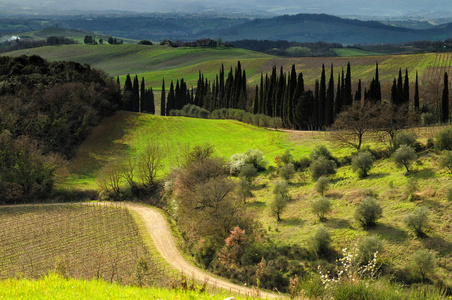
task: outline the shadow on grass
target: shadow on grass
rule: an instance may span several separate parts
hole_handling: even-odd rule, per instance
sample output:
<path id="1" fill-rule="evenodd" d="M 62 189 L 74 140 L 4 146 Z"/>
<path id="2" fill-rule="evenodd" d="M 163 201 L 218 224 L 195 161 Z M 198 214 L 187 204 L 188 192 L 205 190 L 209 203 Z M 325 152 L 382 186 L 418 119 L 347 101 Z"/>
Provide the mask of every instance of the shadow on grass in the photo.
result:
<path id="1" fill-rule="evenodd" d="M 451 253 L 452 253 L 452 243 L 448 241 L 441 237 L 435 236 L 427 236 L 422 239 L 422 242 L 426 248 L 431 249 L 438 252 L 439 254 L 443 255 L 447 255 Z"/>
<path id="2" fill-rule="evenodd" d="M 406 175 L 407 177 L 411 177 L 415 179 L 431 179 L 436 177 L 436 172 L 434 171 L 430 168 L 424 168 L 422 169 L 413 171 Z"/>
<path id="3" fill-rule="evenodd" d="M 326 222 L 321 222 L 324 224 L 328 227 L 330 228 L 337 229 L 352 228 L 350 221 L 346 219 L 332 218 L 331 219 L 327 217 L 327 218 Z"/>
<path id="4" fill-rule="evenodd" d="M 284 217 L 280 223 L 280 224 L 284 225 L 293 226 L 304 226 L 302 225 L 306 222 L 302 220 L 302 219 L 294 217 L 295 218 L 290 218 L 284 219 Z"/>
<path id="5" fill-rule="evenodd" d="M 246 205 L 252 208 L 261 208 L 266 206 L 266 202 L 262 201 L 247 201 Z"/>
<path id="6" fill-rule="evenodd" d="M 408 235 L 406 231 L 390 225 L 378 223 L 376 226 L 369 229 L 369 233 L 374 233 L 378 235 L 383 239 L 394 242 L 401 242 L 407 239 Z"/>
<path id="7" fill-rule="evenodd" d="M 360 180 L 365 180 L 380 179 L 386 177 L 390 175 L 390 173 L 370 173 L 368 176 Z"/>

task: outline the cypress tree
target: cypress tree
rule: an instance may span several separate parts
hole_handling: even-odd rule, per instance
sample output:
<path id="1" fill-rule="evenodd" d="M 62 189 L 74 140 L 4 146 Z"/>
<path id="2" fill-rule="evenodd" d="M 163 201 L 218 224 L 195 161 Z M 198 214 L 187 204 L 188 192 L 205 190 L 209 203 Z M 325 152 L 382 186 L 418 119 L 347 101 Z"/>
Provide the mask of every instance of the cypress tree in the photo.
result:
<path id="1" fill-rule="evenodd" d="M 264 108 L 265 104 L 264 93 L 264 81 L 262 72 L 261 71 L 260 89 L 259 94 L 259 102 L 258 109 L 259 107 L 258 113 L 260 114 L 264 114 L 265 112 Z"/>
<path id="2" fill-rule="evenodd" d="M 319 95 L 320 85 L 318 80 L 316 80 L 315 85 L 314 100 L 312 114 L 312 124 L 315 130 L 319 129 L 320 126 L 319 121 Z"/>
<path id="3" fill-rule="evenodd" d="M 123 91 L 124 105 L 124 110 L 128 111 L 132 111 L 132 92 L 133 88 L 131 79 L 129 74 L 127 74 L 125 82 Z"/>
<path id="4" fill-rule="evenodd" d="M 381 85 L 379 79 L 379 74 L 378 65 L 378 61 L 376 64 L 375 87 L 375 97 L 376 101 L 381 102 L 382 98 L 381 93 Z"/>
<path id="5" fill-rule="evenodd" d="M 325 68 L 323 63 L 322 65 L 322 69 L 320 83 L 319 88 L 318 109 L 318 119 L 319 127 L 322 128 L 325 126 L 326 122 L 325 123 L 326 105 L 326 81 Z"/>
<path id="6" fill-rule="evenodd" d="M 414 102 L 414 106 L 417 111 L 419 108 L 419 92 L 418 77 L 418 73 L 416 70 L 416 78 L 415 87 Z"/>
<path id="7" fill-rule="evenodd" d="M 409 84 L 408 69 L 406 69 L 405 77 L 404 81 L 403 90 L 403 104 L 409 104 L 409 97 L 410 99 L 409 90 Z"/>
<path id="8" fill-rule="evenodd" d="M 116 81 L 118 86 L 120 86 L 120 81 L 119 76 L 118 74 L 117 79 Z"/>
<path id="9" fill-rule="evenodd" d="M 133 82 L 132 99 L 132 111 L 137 112 L 139 112 L 140 104 L 139 89 L 139 82 L 137 74 L 134 78 Z"/>
<path id="10" fill-rule="evenodd" d="M 401 69 L 399 69 L 399 72 L 397 84 L 397 89 L 396 100 L 395 104 L 397 105 L 401 105 L 403 102 L 403 81 Z"/>
<path id="11" fill-rule="evenodd" d="M 301 129 L 302 123 L 296 120 L 297 116 L 297 111 L 299 102 L 304 91 L 304 86 L 303 73 L 300 72 L 298 75 L 297 83 L 295 91 L 293 96 L 291 112 L 292 114 L 292 118 L 296 127 L 296 129 Z"/>
<path id="12" fill-rule="evenodd" d="M 357 90 L 355 94 L 355 102 L 360 103 L 361 103 L 362 95 L 362 86 L 361 79 L 359 79 L 358 84 Z"/>
<path id="13" fill-rule="evenodd" d="M 397 105 L 398 101 L 397 102 L 398 97 L 398 93 L 397 84 L 396 78 L 394 78 L 393 83 L 391 89 L 391 103 L 395 105 Z"/>
<path id="14" fill-rule="evenodd" d="M 344 92 L 343 102 L 345 106 L 351 106 L 353 102 L 352 90 L 351 75 L 351 69 L 350 62 L 348 62 L 347 67 L 345 80 L 343 94 Z"/>
<path id="15" fill-rule="evenodd" d="M 335 114 L 336 116 L 342 112 L 343 104 L 342 98 L 341 83 L 341 73 L 338 74 L 338 79 L 336 95 L 335 106 Z"/>
<path id="16" fill-rule="evenodd" d="M 333 64 L 331 64 L 331 66 L 330 77 L 327 92 L 325 109 L 326 111 L 325 117 L 326 115 L 326 120 L 325 124 L 326 126 L 330 126 L 333 124 L 334 120 L 334 79 Z"/>
<path id="17" fill-rule="evenodd" d="M 170 111 L 175 109 L 175 100 L 174 85 L 172 80 L 170 84 L 170 89 L 168 93 L 166 109 L 166 115 L 168 116 L 170 115 Z"/>
<path id="18" fill-rule="evenodd" d="M 448 84 L 449 84 L 448 80 L 448 76 L 447 72 L 445 72 L 444 77 L 444 85 L 442 99 L 442 115 L 441 119 L 442 123 L 448 123 L 449 121 L 449 114 L 450 116 L 449 107 L 449 93 Z"/>
<path id="19" fill-rule="evenodd" d="M 259 110 L 259 87 L 260 86 L 256 85 L 255 92 L 255 97 L 253 105 L 253 114 L 258 114 Z"/>
<path id="20" fill-rule="evenodd" d="M 149 100 L 148 98 L 149 104 L 149 113 L 151 114 L 155 114 L 155 105 L 153 89 L 151 88 L 149 91 Z"/>
<path id="21" fill-rule="evenodd" d="M 145 88 L 145 84 L 144 77 L 142 77 L 142 79 L 140 89 L 140 99 L 139 112 L 142 112 L 148 110 L 149 105 L 148 104 L 149 99 L 146 98 Z"/>
<path id="22" fill-rule="evenodd" d="M 165 106 L 166 100 L 165 82 L 164 78 L 163 78 L 161 94 L 161 104 L 160 109 L 161 107 L 161 116 L 165 116 L 166 114 L 166 104 Z"/>

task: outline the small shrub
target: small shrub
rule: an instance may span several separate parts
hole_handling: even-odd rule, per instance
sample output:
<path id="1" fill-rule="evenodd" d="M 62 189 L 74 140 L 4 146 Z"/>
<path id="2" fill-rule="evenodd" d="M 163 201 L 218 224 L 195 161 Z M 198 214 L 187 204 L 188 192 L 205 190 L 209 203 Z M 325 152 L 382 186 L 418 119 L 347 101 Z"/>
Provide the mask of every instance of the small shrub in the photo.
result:
<path id="1" fill-rule="evenodd" d="M 326 176 L 320 176 L 318 179 L 315 187 L 317 192 L 321 194 L 323 196 L 326 191 L 328 190 L 330 183 L 330 181 L 328 177 Z"/>
<path id="2" fill-rule="evenodd" d="M 398 168 L 403 168 L 404 166 L 408 174 L 410 172 L 410 168 L 412 164 L 417 158 L 415 151 L 412 147 L 404 145 L 402 145 L 393 153 L 392 157 L 395 163 Z"/>
<path id="3" fill-rule="evenodd" d="M 295 173 L 295 168 L 293 164 L 294 163 L 289 163 L 280 167 L 278 171 L 280 176 L 284 179 L 288 181 L 292 178 Z"/>
<path id="4" fill-rule="evenodd" d="M 311 211 L 318 216 L 318 217 L 320 221 L 324 221 L 326 220 L 325 215 L 331 212 L 331 205 L 330 200 L 326 197 L 321 197 L 321 198 L 314 200 L 311 204 Z"/>
<path id="5" fill-rule="evenodd" d="M 425 207 L 418 207 L 414 212 L 410 213 L 405 216 L 404 221 L 408 228 L 414 232 L 417 237 L 421 237 L 424 233 L 424 229 L 428 226 L 428 216 L 429 212 L 427 208 Z"/>
<path id="6" fill-rule="evenodd" d="M 382 216 L 382 208 L 374 199 L 370 197 L 366 197 L 356 208 L 354 215 L 356 220 L 362 224 L 366 229 L 375 225 L 377 220 Z"/>
<path id="7" fill-rule="evenodd" d="M 284 154 L 280 157 L 282 163 L 284 164 L 288 164 L 292 162 L 293 162 L 293 158 L 289 150 L 286 150 Z"/>
<path id="8" fill-rule="evenodd" d="M 367 264 L 373 259 L 374 259 L 375 253 L 381 253 L 383 250 L 383 244 L 381 240 L 378 236 L 374 235 L 370 236 L 367 236 L 361 240 L 358 246 L 358 252 L 359 258 L 362 263 Z"/>
<path id="9" fill-rule="evenodd" d="M 256 176 L 258 175 L 257 172 L 257 170 L 253 165 L 249 164 L 245 164 L 245 165 L 241 167 L 239 176 L 244 178 L 251 184 Z"/>
<path id="10" fill-rule="evenodd" d="M 310 167 L 311 161 L 308 157 L 303 157 L 296 161 L 293 162 L 294 164 L 295 169 L 299 171 L 303 171 L 308 168 Z"/>
<path id="11" fill-rule="evenodd" d="M 314 180 L 316 180 L 322 176 L 334 175 L 336 172 L 336 163 L 332 160 L 327 159 L 324 157 L 318 157 L 320 158 L 314 160 L 311 164 L 310 167 L 311 175 Z"/>
<path id="12" fill-rule="evenodd" d="M 416 142 L 417 137 L 415 133 L 409 133 L 399 132 L 399 134 L 398 132 L 394 138 L 393 142 L 393 146 L 394 146 L 393 150 L 397 150 L 401 145 L 405 145 L 408 146 L 413 147 Z"/>
<path id="13" fill-rule="evenodd" d="M 413 255 L 412 268 L 415 274 L 417 274 L 423 282 L 426 278 L 428 278 L 429 273 L 430 274 L 434 272 L 433 271 L 435 266 L 435 255 L 427 250 L 421 249 L 416 251 Z"/>
<path id="14" fill-rule="evenodd" d="M 319 145 L 314 148 L 314 149 L 310 154 L 310 156 L 309 156 L 311 160 L 316 160 L 322 157 L 329 160 L 333 160 L 337 165 L 338 163 L 338 161 L 337 160 L 326 147 L 327 146 L 321 145 Z"/>
<path id="15" fill-rule="evenodd" d="M 357 172 L 360 178 L 368 177 L 368 173 L 372 167 L 375 159 L 372 154 L 368 151 L 364 151 L 366 152 L 360 152 L 352 158 L 352 171 Z"/>
<path id="16" fill-rule="evenodd" d="M 440 168 L 444 168 L 448 170 L 451 175 L 452 173 L 452 151 L 445 150 L 442 154 L 439 159 L 439 166 Z"/>
<path id="17" fill-rule="evenodd" d="M 406 185 L 405 192 L 407 197 L 409 201 L 413 200 L 414 194 L 415 193 L 418 191 L 418 181 L 414 178 L 409 178 Z"/>
<path id="18" fill-rule="evenodd" d="M 281 217 L 280 216 L 286 207 L 289 200 L 288 191 L 288 183 L 284 180 L 276 182 L 273 192 L 274 196 L 274 199 L 272 203 L 270 208 L 273 215 L 277 217 L 277 221 L 281 221 Z"/>
<path id="19" fill-rule="evenodd" d="M 325 227 L 321 226 L 320 225 L 310 239 L 311 248 L 316 254 L 320 255 L 324 255 L 328 253 L 331 242 L 331 236 L 329 232 Z"/>
<path id="20" fill-rule="evenodd" d="M 435 148 L 439 150 L 452 150 L 452 128 L 446 128 L 448 129 L 441 130 L 437 135 L 435 141 Z"/>

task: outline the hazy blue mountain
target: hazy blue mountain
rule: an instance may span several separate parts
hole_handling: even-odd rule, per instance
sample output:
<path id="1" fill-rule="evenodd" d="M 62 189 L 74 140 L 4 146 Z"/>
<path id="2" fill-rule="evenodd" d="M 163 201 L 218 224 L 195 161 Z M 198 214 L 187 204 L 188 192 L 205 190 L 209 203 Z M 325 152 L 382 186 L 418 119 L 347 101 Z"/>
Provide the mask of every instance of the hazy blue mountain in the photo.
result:
<path id="1" fill-rule="evenodd" d="M 213 12 L 232 13 L 236 12 L 271 13 L 276 15 L 285 14 L 310 13 L 324 13 L 336 15 L 386 16 L 429 15 L 447 16 L 452 10 L 451 0 L 400 0 L 396 1 L 392 0 L 367 1 L 361 0 L 345 0 L 340 2 L 335 0 L 283 0 L 279 1 L 269 0 L 250 0 L 246 1 L 228 0 L 196 0 L 192 1 L 172 0 L 161 1 L 139 0 L 130 1 L 116 0 L 80 0 L 76 1 L 70 0 L 47 0 L 43 1 L 27 0 L 1 0 L 0 5 L 0 13 L 14 12 L 14 11 L 47 13 L 65 10 L 76 10 L 80 11 L 97 10 L 114 10 L 148 12 Z"/>

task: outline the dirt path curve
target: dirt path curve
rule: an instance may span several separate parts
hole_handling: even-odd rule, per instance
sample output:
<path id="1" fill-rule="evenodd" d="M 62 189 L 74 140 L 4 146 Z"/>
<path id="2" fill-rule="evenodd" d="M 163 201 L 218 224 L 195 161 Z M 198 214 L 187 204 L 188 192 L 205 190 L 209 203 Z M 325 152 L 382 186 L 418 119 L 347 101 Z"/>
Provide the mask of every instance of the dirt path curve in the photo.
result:
<path id="1" fill-rule="evenodd" d="M 125 207 L 138 213 L 143 220 L 148 231 L 152 238 L 157 249 L 167 262 L 173 267 L 186 275 L 201 281 L 207 280 L 208 284 L 242 295 L 255 295 L 256 291 L 250 288 L 240 286 L 219 278 L 215 278 L 206 272 L 192 265 L 183 258 L 176 246 L 175 241 L 168 224 L 164 217 L 155 209 L 143 205 L 132 203 L 125 203 Z M 270 299 L 286 299 L 286 297 L 262 291 L 260 291 L 259 297 Z"/>

